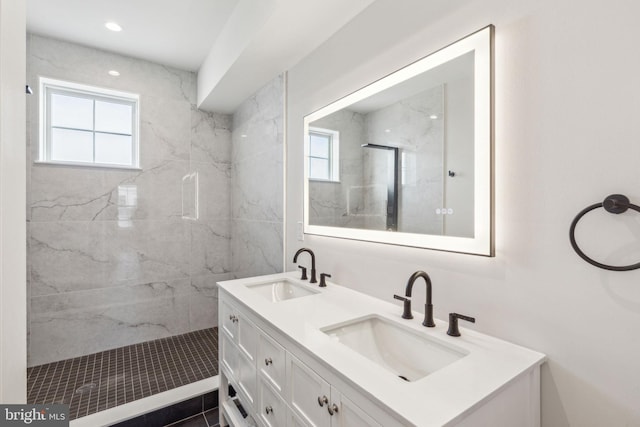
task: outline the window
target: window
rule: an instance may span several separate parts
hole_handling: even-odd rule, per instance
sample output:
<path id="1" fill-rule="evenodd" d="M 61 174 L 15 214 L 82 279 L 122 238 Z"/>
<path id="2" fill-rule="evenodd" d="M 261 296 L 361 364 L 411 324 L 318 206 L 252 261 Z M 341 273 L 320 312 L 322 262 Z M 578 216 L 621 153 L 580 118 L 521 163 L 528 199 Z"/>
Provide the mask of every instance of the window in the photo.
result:
<path id="1" fill-rule="evenodd" d="M 49 79 L 40 78 L 40 146 L 39 161 L 49 163 L 74 164 L 114 167 L 137 168 L 139 164 L 138 153 L 138 95 L 134 94 Z"/>
<path id="2" fill-rule="evenodd" d="M 315 128 L 309 128 L 309 179 L 339 182 L 339 132 L 334 130 Z"/>

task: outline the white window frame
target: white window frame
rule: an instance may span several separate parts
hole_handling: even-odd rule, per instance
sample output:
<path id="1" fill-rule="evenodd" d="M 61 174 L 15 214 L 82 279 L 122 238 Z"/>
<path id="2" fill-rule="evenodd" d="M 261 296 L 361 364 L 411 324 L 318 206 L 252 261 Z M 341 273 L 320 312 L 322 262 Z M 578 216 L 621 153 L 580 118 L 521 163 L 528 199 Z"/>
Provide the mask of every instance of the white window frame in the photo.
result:
<path id="1" fill-rule="evenodd" d="M 308 134 L 318 134 L 330 136 L 329 151 L 329 158 L 328 156 L 330 170 L 329 171 L 329 179 L 322 179 L 309 177 L 309 179 L 313 181 L 330 182 L 340 182 L 340 166 L 339 131 L 329 129 L 314 127 L 309 127 Z M 309 153 L 307 160 L 307 162 L 310 162 L 311 157 Z"/>
<path id="2" fill-rule="evenodd" d="M 84 166 L 108 168 L 129 169 L 139 169 L 140 160 L 139 155 L 139 108 L 140 100 L 137 94 L 59 80 L 43 77 L 39 77 L 39 150 L 37 163 Z M 132 106 L 132 151 L 131 164 L 95 163 L 95 129 L 91 130 L 94 135 L 94 162 L 65 161 L 51 160 L 51 115 L 50 100 L 53 93 L 58 94 L 64 94 L 76 97 L 83 97 L 89 99 L 106 101 L 112 103 L 120 103 Z M 110 132 L 97 132 L 101 134 Z"/>

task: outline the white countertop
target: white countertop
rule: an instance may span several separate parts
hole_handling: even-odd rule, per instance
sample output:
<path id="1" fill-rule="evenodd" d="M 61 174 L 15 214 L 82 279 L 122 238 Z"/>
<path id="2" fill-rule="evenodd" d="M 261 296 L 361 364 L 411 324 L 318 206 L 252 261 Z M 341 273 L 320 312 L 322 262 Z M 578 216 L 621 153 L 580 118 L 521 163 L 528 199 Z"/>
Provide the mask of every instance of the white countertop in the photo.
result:
<path id="1" fill-rule="evenodd" d="M 348 382 L 358 387 L 413 424 L 421 426 L 432 425 L 443 426 L 465 413 L 519 376 L 527 373 L 545 361 L 545 355 L 499 339 L 464 328 L 464 321 L 460 326 L 462 337 L 452 337 L 446 334 L 448 323 L 435 318 L 436 327 L 430 328 L 422 326 L 423 315 L 414 312 L 414 319 L 401 319 L 402 308 L 390 302 L 377 299 L 331 282 L 325 289 L 298 279 L 299 272 L 285 273 L 219 282 L 219 288 L 272 324 L 277 330 L 333 369 Z M 320 329 L 331 325 L 372 314 L 386 318 L 464 350 L 470 353 L 457 361 L 417 381 L 406 382 L 371 361 L 332 339 Z M 284 278 L 320 291 L 319 294 L 272 303 L 245 285 L 280 280 Z M 413 301 L 413 307 L 424 307 L 423 301 Z"/>

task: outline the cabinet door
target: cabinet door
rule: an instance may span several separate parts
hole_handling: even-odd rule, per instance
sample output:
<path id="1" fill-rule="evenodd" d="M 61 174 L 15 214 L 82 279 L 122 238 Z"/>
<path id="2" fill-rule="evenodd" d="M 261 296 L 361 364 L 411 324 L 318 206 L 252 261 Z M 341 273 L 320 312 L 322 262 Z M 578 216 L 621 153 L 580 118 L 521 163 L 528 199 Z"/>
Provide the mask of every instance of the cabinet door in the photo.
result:
<path id="1" fill-rule="evenodd" d="M 284 401 L 264 379 L 259 379 L 259 402 L 257 410 L 257 414 L 261 422 L 268 427 L 282 427 L 286 426 L 288 412 L 287 407 Z"/>
<path id="2" fill-rule="evenodd" d="M 331 417 L 328 411 L 328 406 L 331 402 L 330 390 L 330 385 L 316 373 L 305 365 L 292 355 L 288 354 L 287 373 L 289 384 L 289 402 L 294 413 L 304 422 L 313 427 L 329 427 L 331 423 Z"/>
<path id="3" fill-rule="evenodd" d="M 340 393 L 334 388 L 331 389 L 332 400 L 331 405 L 335 404 L 338 408 L 332 416 L 332 427 L 380 427 L 382 426 L 378 423 L 350 400 Z"/>
<path id="4" fill-rule="evenodd" d="M 257 366 L 260 372 L 271 384 L 278 393 L 284 398 L 285 396 L 286 372 L 286 352 L 283 347 L 265 334 L 261 333 L 259 338 L 259 342 Z"/>
<path id="5" fill-rule="evenodd" d="M 221 305 L 222 327 L 223 332 L 228 334 L 229 338 L 235 342 L 237 342 L 237 326 L 238 320 L 237 313 L 234 307 L 230 305 L 227 301 L 222 300 Z"/>
<path id="6" fill-rule="evenodd" d="M 239 353 L 237 347 L 232 343 L 230 339 L 225 333 L 220 334 L 221 343 L 220 352 L 220 360 L 221 364 L 228 372 L 231 377 L 236 381 L 238 377 L 238 369 Z"/>
<path id="7" fill-rule="evenodd" d="M 238 356 L 237 383 L 240 390 L 246 397 L 247 402 L 250 406 L 249 408 L 245 408 L 250 414 L 255 406 L 257 394 L 256 371 L 254 360 L 251 360 L 239 351 Z"/>
<path id="8" fill-rule="evenodd" d="M 235 324 L 236 325 L 237 341 L 240 351 L 250 360 L 255 364 L 256 353 L 257 353 L 259 331 L 256 326 L 251 322 L 240 312 L 236 311 L 237 320 Z"/>

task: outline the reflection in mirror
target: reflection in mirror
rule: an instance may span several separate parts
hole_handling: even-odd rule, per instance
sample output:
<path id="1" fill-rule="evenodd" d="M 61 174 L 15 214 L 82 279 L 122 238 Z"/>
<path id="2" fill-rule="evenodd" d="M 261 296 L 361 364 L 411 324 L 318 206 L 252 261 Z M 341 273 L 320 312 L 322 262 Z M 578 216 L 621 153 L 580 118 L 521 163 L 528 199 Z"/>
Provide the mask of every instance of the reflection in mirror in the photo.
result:
<path id="1" fill-rule="evenodd" d="M 305 232 L 309 233 L 488 255 L 492 254 L 491 229 L 491 199 L 490 50 L 492 26 L 449 46 L 305 117 Z"/>

